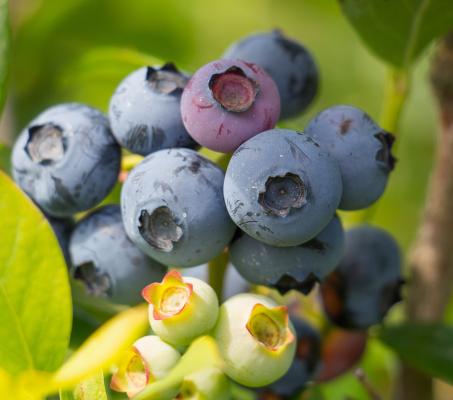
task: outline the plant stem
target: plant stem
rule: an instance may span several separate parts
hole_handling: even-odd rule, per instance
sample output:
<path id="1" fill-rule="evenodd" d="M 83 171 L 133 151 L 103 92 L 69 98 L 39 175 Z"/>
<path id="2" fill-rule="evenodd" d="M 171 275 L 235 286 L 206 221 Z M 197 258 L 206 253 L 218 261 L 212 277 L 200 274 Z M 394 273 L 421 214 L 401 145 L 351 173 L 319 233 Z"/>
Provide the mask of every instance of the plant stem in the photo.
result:
<path id="1" fill-rule="evenodd" d="M 415 322 L 441 322 L 453 288 L 453 261 L 451 257 L 451 238 L 453 234 L 453 214 L 451 210 L 451 200 L 453 196 L 453 159 L 451 155 L 453 151 L 453 31 L 440 45 L 432 64 L 431 75 L 431 83 L 439 105 L 439 135 L 437 143 L 437 153 L 429 185 L 424 213 L 409 259 L 409 268 L 411 275 L 406 304 L 406 314 L 409 320 Z M 403 364 L 400 382 L 400 398 L 404 400 L 430 400 L 433 396 L 432 378 Z"/>
<path id="2" fill-rule="evenodd" d="M 380 119 L 380 125 L 386 130 L 392 133 L 396 136 L 398 132 L 403 109 L 407 100 L 410 86 L 410 75 L 408 71 L 402 70 L 395 70 L 393 69 L 388 72 L 384 97 L 383 106 Z"/>
<path id="3" fill-rule="evenodd" d="M 229 255 L 228 250 L 224 250 L 223 252 L 210 261 L 208 265 L 209 273 L 209 283 L 216 293 L 220 302 L 222 299 L 225 273 L 228 265 Z"/>

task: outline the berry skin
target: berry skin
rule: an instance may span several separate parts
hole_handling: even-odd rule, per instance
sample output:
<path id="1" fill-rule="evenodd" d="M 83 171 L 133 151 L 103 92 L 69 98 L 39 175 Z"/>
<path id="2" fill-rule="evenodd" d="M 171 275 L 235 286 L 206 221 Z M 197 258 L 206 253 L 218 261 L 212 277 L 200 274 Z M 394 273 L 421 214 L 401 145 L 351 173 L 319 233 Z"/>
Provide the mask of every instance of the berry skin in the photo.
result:
<path id="1" fill-rule="evenodd" d="M 326 382 L 332 380 L 350 370 L 359 362 L 365 352 L 368 335 L 366 331 L 350 331 L 336 328 L 331 330 L 323 337 L 321 351 L 321 365 L 316 378 L 316 382 Z"/>
<path id="2" fill-rule="evenodd" d="M 71 265 L 69 249 L 69 243 L 71 234 L 74 227 L 74 220 L 71 218 L 56 218 L 48 215 L 44 215 L 50 224 L 54 232 L 59 244 L 65 259 L 66 263 L 68 267 Z"/>
<path id="3" fill-rule="evenodd" d="M 384 191 L 387 183 L 389 174 L 394 169 L 395 159 L 391 153 L 391 148 L 395 137 L 381 128 L 363 111 L 355 107 L 344 105 L 337 105 L 323 111 L 310 121 L 305 132 L 326 149 L 338 162 L 341 172 L 343 184 L 343 193 L 339 208 L 346 210 L 355 210 L 365 208 L 369 206 L 380 198 Z"/>
<path id="4" fill-rule="evenodd" d="M 13 175 L 16 182 L 47 214 L 58 217 L 70 216 L 74 213 L 92 208 L 101 202 L 111 190 L 117 179 L 120 166 L 120 149 L 110 131 L 108 121 L 102 113 L 95 109 L 81 104 L 72 103 L 51 107 L 36 117 L 20 135 L 15 144 L 12 157 Z"/>
<path id="5" fill-rule="evenodd" d="M 180 358 L 180 353 L 170 345 L 161 340 L 158 336 L 151 335 L 140 338 L 136 341 L 131 349 L 125 353 L 117 370 L 113 375 L 110 386 L 115 391 L 127 393 L 128 397 L 131 398 L 144 389 L 148 384 L 165 377 L 177 363 Z"/>
<path id="6" fill-rule="evenodd" d="M 281 100 L 281 118 L 283 119 L 297 116 L 305 110 L 312 102 L 318 90 L 318 71 L 312 56 L 305 47 L 296 41 L 286 37 L 278 29 L 270 32 L 254 34 L 246 37 L 231 45 L 222 56 L 226 59 L 241 59 L 259 65 L 271 76 L 277 85 Z"/>
<path id="7" fill-rule="evenodd" d="M 343 252 L 344 234 L 340 219 L 336 215 L 329 224 L 314 238 L 298 246 L 282 248 L 270 246 L 245 235 L 234 241 L 230 249 L 231 261 L 238 271 L 245 279 L 254 284 L 275 287 L 283 294 L 292 289 L 296 289 L 306 294 L 310 292 L 316 282 L 322 281 L 338 264 Z"/>
<path id="8" fill-rule="evenodd" d="M 331 220 L 340 201 L 342 189 L 340 172 L 336 161 L 308 136 L 295 131 L 283 129 L 273 129 L 257 135 L 239 147 L 233 155 L 227 169 L 224 186 L 224 196 L 228 211 L 234 222 L 245 232 L 257 240 L 273 246 L 296 246 L 308 241 L 317 235 Z"/>
<path id="9" fill-rule="evenodd" d="M 328 276 L 321 286 L 321 293 L 324 309 L 332 322 L 337 326 L 348 329 L 365 329 L 381 322 L 392 305 L 401 300 L 400 292 L 403 281 L 401 274 L 401 257 L 399 248 L 392 236 L 383 230 L 372 226 L 362 225 L 346 232 L 344 254 L 336 270 Z"/>
<path id="10" fill-rule="evenodd" d="M 288 399 L 298 395 L 315 375 L 318 369 L 320 361 L 321 345 L 321 339 L 319 334 L 313 327 L 303 320 L 297 317 L 290 317 L 296 332 L 297 342 L 296 354 L 291 366 L 287 373 L 281 378 L 267 387 L 258 390 L 258 399 L 262 400 L 271 399 Z"/>
<path id="11" fill-rule="evenodd" d="M 127 234 L 136 245 L 150 256 L 163 264 L 184 267 L 199 265 L 207 262 L 221 252 L 230 241 L 235 231 L 235 227 L 228 215 L 225 207 L 222 190 L 224 177 L 223 171 L 213 163 L 192 150 L 180 148 L 158 151 L 148 156 L 137 166 L 133 169 L 126 180 L 122 190 L 121 199 L 123 218 Z"/>
<path id="12" fill-rule="evenodd" d="M 180 400 L 231 400 L 230 387 L 230 383 L 224 374 L 218 368 L 208 368 L 190 374 L 184 378 L 179 394 L 176 398 Z"/>
<path id="13" fill-rule="evenodd" d="M 243 142 L 262 131 L 273 128 L 278 120 L 280 112 L 280 100 L 277 87 L 272 79 L 257 65 L 238 60 L 217 60 L 204 66 L 195 73 L 184 90 L 181 100 L 181 112 L 184 125 L 189 133 L 199 144 L 215 151 L 224 152 L 232 152 Z"/>
<path id="14" fill-rule="evenodd" d="M 219 318 L 213 334 L 225 363 L 225 373 L 233 380 L 245 386 L 256 387 L 268 385 L 282 377 L 289 369 L 293 360 L 296 349 L 296 342 L 294 338 L 294 328 L 289 320 L 286 307 L 277 305 L 273 300 L 267 297 L 253 294 L 239 294 L 229 299 L 220 307 Z"/>
<path id="15" fill-rule="evenodd" d="M 133 72 L 122 81 L 111 98 L 109 109 L 109 117 L 113 134 L 120 145 L 131 151 L 145 156 L 153 152 L 164 148 L 179 147 L 193 147 L 195 144 L 183 126 L 180 111 L 180 102 L 182 91 L 189 78 L 177 70 L 173 64 L 166 64 L 161 67 L 143 67 Z"/>
<path id="16" fill-rule="evenodd" d="M 158 263 L 139 250 L 128 238 L 124 230 L 119 206 L 109 205 L 95 211 L 78 222 L 71 236 L 70 243 L 70 253 L 72 261 L 71 274 L 74 278 L 81 280 L 85 285 L 88 293 L 96 297 L 106 297 L 115 303 L 132 305 L 141 302 L 141 291 L 144 282 L 152 282 L 161 280 L 166 271 L 166 267 Z"/>
<path id="17" fill-rule="evenodd" d="M 214 327 L 218 316 L 219 306 L 217 297 L 213 289 L 206 283 L 198 279 L 187 277 L 183 278 L 175 269 L 166 274 L 161 283 L 153 283 L 145 287 L 142 292 L 142 296 L 149 304 L 149 319 L 152 330 L 164 340 L 169 343 L 178 346 L 184 346 L 188 345 L 197 337 L 207 333 Z"/>

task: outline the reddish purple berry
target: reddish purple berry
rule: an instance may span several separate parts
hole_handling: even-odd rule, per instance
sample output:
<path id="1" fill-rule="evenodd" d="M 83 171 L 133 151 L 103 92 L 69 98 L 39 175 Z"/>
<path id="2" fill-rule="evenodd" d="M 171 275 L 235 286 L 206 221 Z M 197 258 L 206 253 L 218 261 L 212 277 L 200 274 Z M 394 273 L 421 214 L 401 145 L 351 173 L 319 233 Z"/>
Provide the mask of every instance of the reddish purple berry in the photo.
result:
<path id="1" fill-rule="evenodd" d="M 256 134 L 274 127 L 280 115 L 280 99 L 277 86 L 269 75 L 257 65 L 238 60 L 218 60 L 205 65 L 195 73 L 185 88 L 181 100 L 181 111 L 184 125 L 189 134 L 200 144 L 215 151 L 226 152 L 232 152 L 242 143 Z"/>

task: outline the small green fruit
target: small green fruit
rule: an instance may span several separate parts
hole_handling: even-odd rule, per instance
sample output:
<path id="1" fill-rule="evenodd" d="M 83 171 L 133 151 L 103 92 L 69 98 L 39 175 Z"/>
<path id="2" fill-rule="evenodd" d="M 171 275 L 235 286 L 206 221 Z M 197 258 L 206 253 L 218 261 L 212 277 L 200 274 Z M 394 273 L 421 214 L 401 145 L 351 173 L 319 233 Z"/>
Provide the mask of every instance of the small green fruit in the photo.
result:
<path id="1" fill-rule="evenodd" d="M 264 296 L 249 294 L 240 294 L 229 299 L 220 307 L 219 318 L 213 333 L 226 364 L 225 372 L 230 378 L 243 385 L 251 387 L 258 387 L 270 384 L 278 379 L 287 372 L 293 360 L 296 348 L 294 329 L 288 318 L 288 313 L 286 307 L 277 305 L 273 300 Z"/>
<path id="2" fill-rule="evenodd" d="M 193 339 L 210 331 L 214 326 L 218 316 L 219 306 L 217 297 L 213 289 L 203 281 L 196 278 L 182 277 L 179 272 L 172 270 L 166 274 L 161 283 L 152 283 L 143 289 L 142 295 L 149 304 L 149 318 L 152 331 L 167 342 L 177 346 L 184 346 L 190 344 Z"/>
<path id="3" fill-rule="evenodd" d="M 171 346 L 161 340 L 158 336 L 151 335 L 140 338 L 136 341 L 131 349 L 125 353 L 116 371 L 112 376 L 110 387 L 115 391 L 127 393 L 128 397 L 132 397 L 144 389 L 146 385 L 154 381 L 161 379 L 167 375 L 180 359 L 180 353 Z"/>

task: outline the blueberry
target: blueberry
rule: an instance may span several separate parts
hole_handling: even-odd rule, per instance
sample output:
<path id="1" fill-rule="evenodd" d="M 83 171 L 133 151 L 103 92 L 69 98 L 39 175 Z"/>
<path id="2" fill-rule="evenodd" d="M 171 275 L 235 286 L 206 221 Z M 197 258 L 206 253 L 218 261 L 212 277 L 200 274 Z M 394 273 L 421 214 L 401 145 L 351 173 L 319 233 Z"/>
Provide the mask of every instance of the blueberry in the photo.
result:
<path id="1" fill-rule="evenodd" d="M 143 288 L 142 295 L 149 304 L 149 319 L 152 330 L 165 341 L 176 346 L 187 346 L 197 337 L 208 333 L 216 323 L 219 310 L 219 305 L 217 297 L 214 291 L 208 284 L 197 278 L 183 277 L 175 270 L 170 270 L 160 283 L 153 283 Z"/>
<path id="2" fill-rule="evenodd" d="M 381 322 L 392 305 L 400 300 L 400 290 L 403 282 L 401 274 L 401 257 L 399 248 L 392 236 L 383 230 L 372 226 L 362 225 L 346 232 L 345 239 L 345 251 L 337 269 L 328 276 L 321 286 L 321 292 L 324 308 L 329 318 L 338 326 L 351 329 L 364 329 Z"/>
<path id="3" fill-rule="evenodd" d="M 96 297 L 105 297 L 116 303 L 133 305 L 141 301 L 141 290 L 146 283 L 160 280 L 166 272 L 166 268 L 142 253 L 128 238 L 124 230 L 119 206 L 111 205 L 96 210 L 78 222 L 71 236 L 70 243 L 70 253 L 72 261 L 71 275 L 75 278 L 81 280 L 86 286 L 88 293 Z"/>
<path id="4" fill-rule="evenodd" d="M 262 133 L 247 141 L 236 150 L 228 166 L 225 178 L 224 191 L 226 205 L 232 219 L 247 234 L 258 240 L 274 246 L 295 246 L 308 241 L 317 235 L 331 220 L 340 201 L 342 189 L 340 173 L 336 161 L 308 136 L 294 131 L 283 129 L 274 129 Z"/>
<path id="5" fill-rule="evenodd" d="M 35 118 L 21 134 L 15 144 L 12 157 L 13 173 L 14 178 L 20 187 L 48 214 L 59 217 L 69 216 L 75 213 L 94 207 L 104 199 L 113 187 L 117 179 L 120 166 L 120 149 L 110 132 L 108 121 L 100 111 L 84 105 L 72 103 L 55 106 L 48 109 Z"/>
<path id="6" fill-rule="evenodd" d="M 58 218 L 47 215 L 45 215 L 53 230 L 57 239 L 65 259 L 67 265 L 69 266 L 71 265 L 69 249 L 69 243 L 71 234 L 75 224 L 73 218 Z"/>
<path id="7" fill-rule="evenodd" d="M 368 207 L 381 197 L 387 184 L 389 173 L 394 169 L 395 159 L 391 153 L 391 148 L 395 137 L 381 128 L 363 111 L 355 107 L 344 105 L 339 105 L 328 108 L 317 115 L 308 125 L 305 132 L 326 149 L 339 162 L 343 184 L 343 193 L 339 208 L 346 210 L 354 210 Z"/>
<path id="8" fill-rule="evenodd" d="M 195 73 L 184 90 L 181 101 L 181 111 L 185 127 L 191 136 L 200 144 L 212 150 L 223 152 L 232 152 L 243 142 L 262 131 L 273 128 L 277 122 L 280 112 L 280 100 L 277 87 L 273 81 L 266 72 L 256 65 L 238 60 L 218 60 L 205 65 Z"/>
<path id="9" fill-rule="evenodd" d="M 164 148 L 179 147 L 193 147 L 195 144 L 183 126 L 180 111 L 181 94 L 188 80 L 187 76 L 176 69 L 173 64 L 168 63 L 160 67 L 143 67 L 133 72 L 122 81 L 111 98 L 109 109 L 109 116 L 113 133 L 120 145 L 131 151 L 145 156 L 153 152 Z"/>
<path id="10" fill-rule="evenodd" d="M 226 211 L 222 191 L 224 172 L 213 163 L 192 150 L 180 148 L 180 149 L 161 150 L 148 156 L 137 166 L 133 169 L 126 180 L 122 190 L 121 200 L 124 224 L 128 235 L 142 250 L 163 264 L 181 267 L 195 266 L 207 262 L 222 251 L 233 236 L 235 228 Z"/>
<path id="11" fill-rule="evenodd" d="M 271 246 L 245 235 L 234 241 L 230 249 L 230 254 L 232 263 L 243 277 L 250 282 L 259 285 L 264 285 L 276 288 L 283 294 L 292 289 L 298 290 L 306 294 L 310 292 L 316 282 L 322 281 L 337 266 L 343 251 L 344 234 L 340 219 L 336 215 L 329 224 L 314 238 L 298 246 L 284 248 Z"/>
<path id="12" fill-rule="evenodd" d="M 304 389 L 306 385 L 315 375 L 319 367 L 321 351 L 321 338 L 319 333 L 309 324 L 298 317 L 292 316 L 291 320 L 296 332 L 297 344 L 295 357 L 289 370 L 284 376 L 275 382 L 268 386 L 258 390 L 258 399 L 266 400 L 267 399 L 285 399 L 294 398 Z"/>
<path id="13" fill-rule="evenodd" d="M 366 331 L 351 331 L 334 328 L 328 331 L 326 335 L 323 336 L 321 350 L 321 360 L 320 367 L 316 376 L 316 381 L 320 382 L 324 382 L 332 380 L 350 370 L 357 365 L 365 352 L 368 335 Z"/>
<path id="14" fill-rule="evenodd" d="M 239 294 L 227 300 L 220 308 L 219 317 L 213 332 L 213 336 L 217 343 L 221 354 L 225 362 L 225 372 L 230 378 L 244 386 L 258 387 L 270 384 L 282 377 L 290 368 L 296 349 L 296 341 L 294 335 L 294 328 L 288 318 L 286 306 L 279 306 L 270 298 L 263 296 L 251 294 Z"/>
<path id="15" fill-rule="evenodd" d="M 296 41 L 286 37 L 278 29 L 271 32 L 254 34 L 246 37 L 231 45 L 224 54 L 222 58 L 231 59 L 241 59 L 261 66 L 274 80 L 278 87 L 281 100 L 281 118 L 288 118 L 296 116 L 304 111 L 312 102 L 318 90 L 318 70 L 312 56 L 306 48 Z"/>

